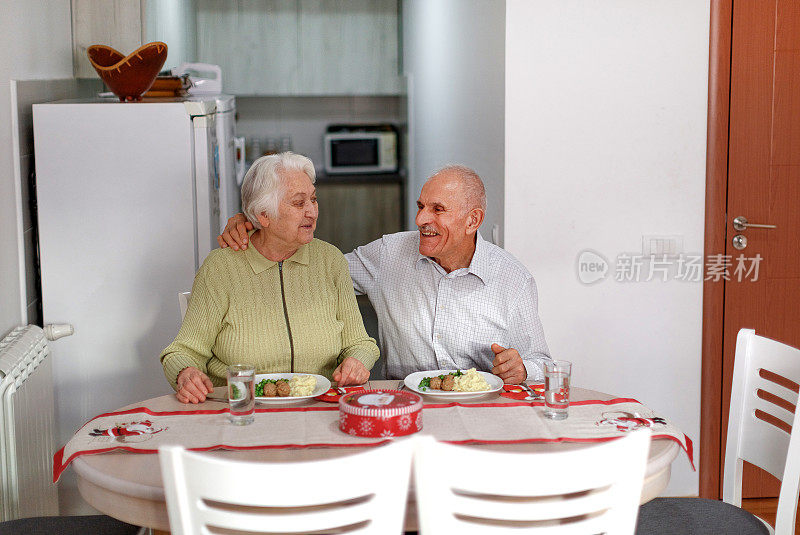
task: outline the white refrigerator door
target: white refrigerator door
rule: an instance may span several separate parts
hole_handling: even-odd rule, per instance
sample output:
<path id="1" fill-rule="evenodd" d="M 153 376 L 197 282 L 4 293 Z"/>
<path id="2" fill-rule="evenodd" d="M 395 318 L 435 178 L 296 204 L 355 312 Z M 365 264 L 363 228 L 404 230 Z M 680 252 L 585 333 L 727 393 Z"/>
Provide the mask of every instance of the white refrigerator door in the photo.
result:
<path id="1" fill-rule="evenodd" d="M 222 148 L 217 145 L 215 114 L 193 117 L 195 155 L 195 186 L 197 234 L 197 259 L 200 265 L 205 258 L 213 249 L 218 247 L 217 237 L 220 232 L 220 197 L 219 193 L 220 185 L 220 161 Z"/>
<path id="2" fill-rule="evenodd" d="M 220 186 L 219 190 L 220 200 L 220 228 L 224 229 L 229 217 L 241 211 L 241 205 L 240 186 L 237 182 L 236 149 L 235 137 L 235 108 L 227 111 L 217 111 L 217 137 L 220 150 L 219 166 L 220 176 Z"/>
<path id="3" fill-rule="evenodd" d="M 45 323 L 72 323 L 76 334 L 58 341 L 53 360 L 59 442 L 64 444 L 78 427 L 94 416 L 143 399 L 172 392 L 158 359 L 160 353 L 175 337 L 180 323 L 176 292 L 191 289 L 195 271 L 193 151 L 194 133 L 191 119 L 182 103 L 52 103 L 33 106 L 43 313 Z"/>

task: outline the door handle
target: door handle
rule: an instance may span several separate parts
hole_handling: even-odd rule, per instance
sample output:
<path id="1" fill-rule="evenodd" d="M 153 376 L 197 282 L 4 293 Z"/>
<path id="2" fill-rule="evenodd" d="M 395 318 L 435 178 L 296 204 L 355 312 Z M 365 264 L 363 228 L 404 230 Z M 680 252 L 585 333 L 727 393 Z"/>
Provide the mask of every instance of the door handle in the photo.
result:
<path id="1" fill-rule="evenodd" d="M 758 228 L 773 229 L 778 228 L 774 225 L 764 224 L 760 224 L 748 223 L 748 220 L 743 216 L 739 216 L 734 219 L 732 223 L 733 227 L 736 231 L 743 231 L 749 228 Z"/>

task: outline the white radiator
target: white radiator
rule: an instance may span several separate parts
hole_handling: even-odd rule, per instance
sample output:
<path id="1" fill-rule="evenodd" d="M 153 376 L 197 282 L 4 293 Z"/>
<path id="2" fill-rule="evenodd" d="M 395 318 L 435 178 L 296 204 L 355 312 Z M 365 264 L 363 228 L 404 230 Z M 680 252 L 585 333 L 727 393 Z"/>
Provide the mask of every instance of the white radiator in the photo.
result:
<path id="1" fill-rule="evenodd" d="M 52 460 L 55 449 L 54 426 L 54 403 L 52 365 L 44 331 L 35 325 L 14 329 L 0 344 L 0 521 L 35 516 L 58 515 L 58 497 L 56 485 L 52 483 Z M 52 332 L 52 326 L 48 326 L 48 333 Z"/>

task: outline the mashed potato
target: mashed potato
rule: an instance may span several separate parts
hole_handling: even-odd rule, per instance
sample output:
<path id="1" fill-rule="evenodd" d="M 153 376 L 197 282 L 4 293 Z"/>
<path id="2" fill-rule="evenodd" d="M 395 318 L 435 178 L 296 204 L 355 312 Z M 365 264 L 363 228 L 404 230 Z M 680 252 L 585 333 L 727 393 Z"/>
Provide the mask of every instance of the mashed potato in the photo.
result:
<path id="1" fill-rule="evenodd" d="M 289 381 L 291 391 L 290 396 L 294 397 L 309 396 L 311 395 L 316 387 L 316 377 L 309 375 L 294 375 Z"/>
<path id="2" fill-rule="evenodd" d="M 490 386 L 479 372 L 476 371 L 476 368 L 471 368 L 463 373 L 463 375 L 455 377 L 454 387 L 453 390 L 461 392 L 473 392 L 490 390 Z"/>

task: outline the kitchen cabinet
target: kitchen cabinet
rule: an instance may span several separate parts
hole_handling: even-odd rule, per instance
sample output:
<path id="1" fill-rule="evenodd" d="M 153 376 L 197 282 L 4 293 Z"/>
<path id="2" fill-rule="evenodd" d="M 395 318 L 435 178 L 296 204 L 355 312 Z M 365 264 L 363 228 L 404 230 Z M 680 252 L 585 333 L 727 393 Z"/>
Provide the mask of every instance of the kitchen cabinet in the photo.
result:
<path id="1" fill-rule="evenodd" d="M 197 0 L 197 59 L 201 62 L 218 64 L 222 67 L 224 92 L 240 95 L 394 95 L 402 93 L 403 84 L 399 73 L 398 0 L 254 0 L 233 3 L 226 0 Z"/>
<path id="2" fill-rule="evenodd" d="M 345 253 L 381 237 L 382 235 L 401 231 L 404 225 L 403 202 L 404 181 L 400 175 L 384 175 L 358 176 L 319 176 L 315 184 L 317 192 L 319 215 L 315 237 L 333 244 Z"/>
<path id="3" fill-rule="evenodd" d="M 383 95 L 401 95 L 405 84 L 400 75 L 399 17 L 399 0 L 206 0 L 192 0 L 195 9 L 185 8 L 178 16 L 195 18 L 184 22 L 158 25 L 158 21 L 145 19 L 148 13 L 162 11 L 168 14 L 170 5 L 146 0 L 72 0 L 73 51 L 75 75 L 80 78 L 97 76 L 86 56 L 86 49 L 93 44 L 107 44 L 127 55 L 147 41 L 160 40 L 182 51 L 181 58 L 194 56 L 196 61 L 221 65 L 223 74 L 223 90 L 227 93 L 246 96 Z M 196 39 L 190 40 L 195 50 L 184 49 L 189 43 L 187 36 L 178 31 L 170 33 L 169 28 L 196 28 Z M 168 28 L 153 34 L 155 26 Z M 168 63 L 165 68 L 176 66 Z"/>
<path id="4" fill-rule="evenodd" d="M 104 44 L 112 47 L 126 55 L 140 47 L 142 43 L 142 35 L 141 0 L 72 0 L 73 58 L 74 75 L 78 78 L 98 78 L 96 72 L 89 62 L 86 51 L 89 46 L 95 44 Z"/>

